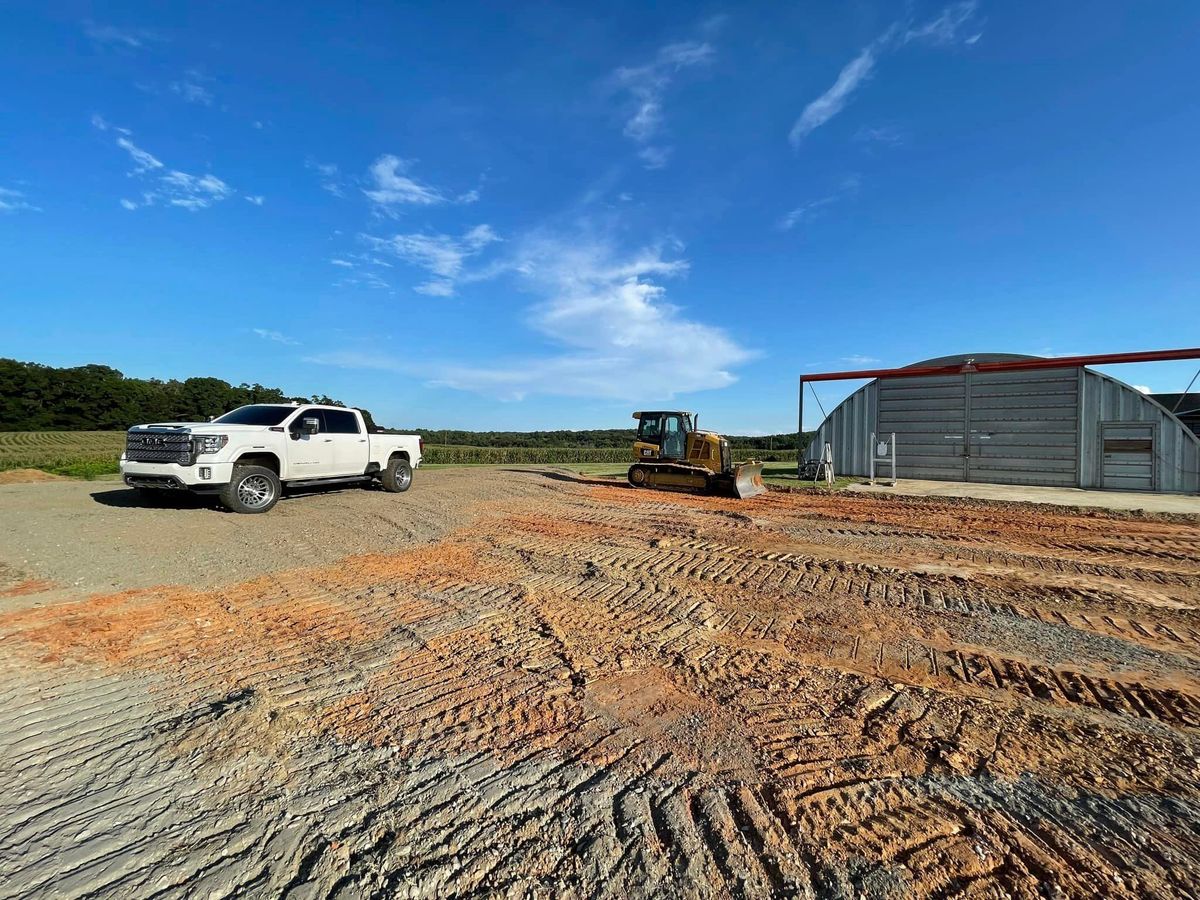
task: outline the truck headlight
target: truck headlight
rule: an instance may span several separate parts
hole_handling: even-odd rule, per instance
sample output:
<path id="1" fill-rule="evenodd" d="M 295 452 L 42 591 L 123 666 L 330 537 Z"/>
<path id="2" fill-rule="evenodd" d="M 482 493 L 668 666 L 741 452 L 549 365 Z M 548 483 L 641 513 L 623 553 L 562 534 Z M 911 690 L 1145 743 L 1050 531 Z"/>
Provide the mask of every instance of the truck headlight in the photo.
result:
<path id="1" fill-rule="evenodd" d="M 219 452 L 225 446 L 228 441 L 228 435 L 203 435 L 195 437 L 195 452 L 199 454 L 210 454 Z"/>

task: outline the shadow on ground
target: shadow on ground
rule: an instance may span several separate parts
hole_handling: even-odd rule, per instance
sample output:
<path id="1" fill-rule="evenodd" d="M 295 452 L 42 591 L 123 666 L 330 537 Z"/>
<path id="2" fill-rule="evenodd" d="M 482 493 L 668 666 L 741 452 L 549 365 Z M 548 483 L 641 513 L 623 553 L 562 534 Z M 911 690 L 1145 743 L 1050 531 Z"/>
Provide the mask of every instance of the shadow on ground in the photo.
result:
<path id="1" fill-rule="evenodd" d="M 213 506 L 217 501 L 215 497 L 199 495 L 184 491 L 169 491 L 143 492 L 132 488 L 120 487 L 96 490 L 91 493 L 92 500 L 102 505 L 120 508 L 170 508 L 193 509 Z"/>

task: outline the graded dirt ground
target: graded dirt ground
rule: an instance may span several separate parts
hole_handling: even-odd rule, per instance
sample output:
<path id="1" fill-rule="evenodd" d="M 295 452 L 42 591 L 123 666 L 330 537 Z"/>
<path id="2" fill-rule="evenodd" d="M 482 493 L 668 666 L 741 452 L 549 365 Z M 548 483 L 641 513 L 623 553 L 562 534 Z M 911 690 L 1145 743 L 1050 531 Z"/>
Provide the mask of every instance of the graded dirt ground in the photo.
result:
<path id="1" fill-rule="evenodd" d="M 288 500 L 267 516 L 233 516 L 202 507 L 140 509 L 119 485 L 35 484 L 0 487 L 0 897 L 658 896 L 713 897 L 1193 897 L 1200 882 L 1200 527 L 1195 520 L 927 498 L 771 493 L 746 501 L 642 491 L 558 472 L 445 472 L 422 473 L 407 496 L 358 491 Z"/>

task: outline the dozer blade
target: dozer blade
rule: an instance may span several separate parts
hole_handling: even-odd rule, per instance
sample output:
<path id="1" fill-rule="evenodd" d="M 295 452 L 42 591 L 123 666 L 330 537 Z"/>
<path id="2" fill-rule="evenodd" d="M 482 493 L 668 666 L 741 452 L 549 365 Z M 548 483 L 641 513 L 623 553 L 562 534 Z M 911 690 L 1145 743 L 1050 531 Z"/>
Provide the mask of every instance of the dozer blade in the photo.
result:
<path id="1" fill-rule="evenodd" d="M 733 491 L 738 498 L 744 499 L 756 496 L 763 493 L 767 490 L 762 481 L 762 474 L 763 464 L 759 462 L 748 462 L 735 466 L 733 473 Z"/>

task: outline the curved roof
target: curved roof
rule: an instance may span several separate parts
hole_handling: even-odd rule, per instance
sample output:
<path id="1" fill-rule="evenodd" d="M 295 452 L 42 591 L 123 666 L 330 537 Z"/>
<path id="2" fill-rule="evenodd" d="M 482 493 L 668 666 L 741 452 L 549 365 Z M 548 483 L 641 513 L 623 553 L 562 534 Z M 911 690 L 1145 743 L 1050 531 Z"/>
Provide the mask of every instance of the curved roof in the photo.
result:
<path id="1" fill-rule="evenodd" d="M 1045 357 L 1022 354 L 1000 353 L 970 353 L 968 354 L 957 354 L 925 360 L 909 364 L 906 368 L 961 365 L 970 360 L 977 362 L 1003 362 L 1041 359 Z"/>

